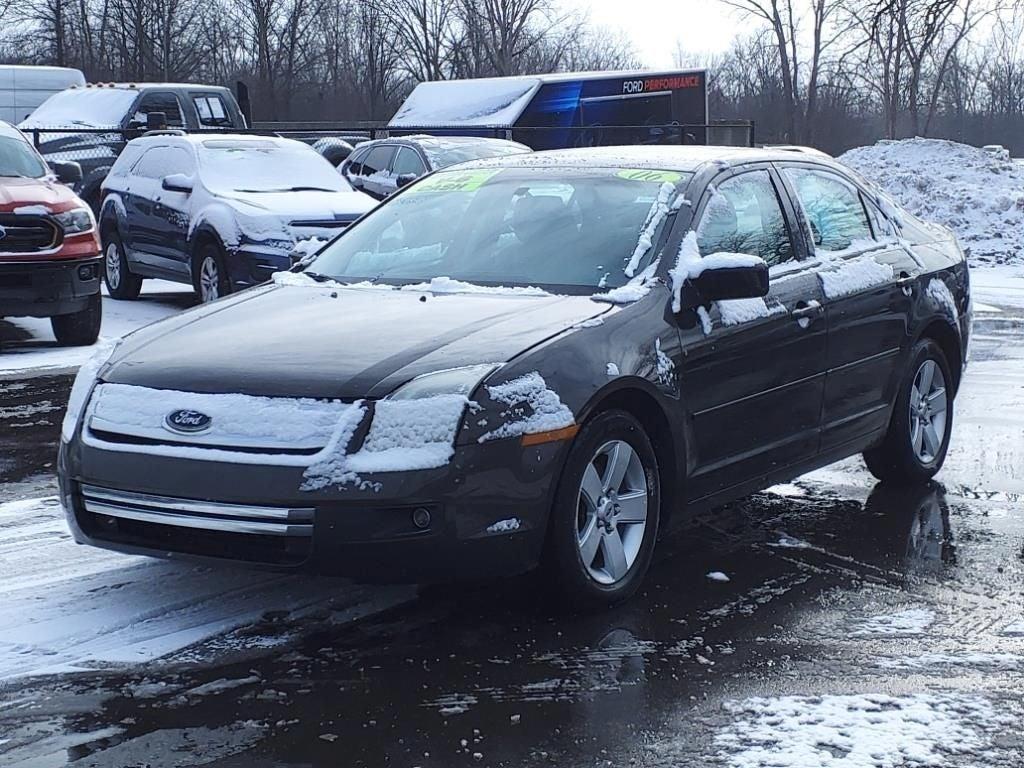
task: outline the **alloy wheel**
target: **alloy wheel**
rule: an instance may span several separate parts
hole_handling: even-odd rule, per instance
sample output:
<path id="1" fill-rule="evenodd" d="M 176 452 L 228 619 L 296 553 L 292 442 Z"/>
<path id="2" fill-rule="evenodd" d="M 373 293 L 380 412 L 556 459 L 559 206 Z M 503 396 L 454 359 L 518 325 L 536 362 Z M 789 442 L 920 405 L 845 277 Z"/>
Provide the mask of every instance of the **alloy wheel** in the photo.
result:
<path id="1" fill-rule="evenodd" d="M 625 578 L 639 555 L 647 523 L 649 493 L 646 470 L 637 452 L 626 441 L 612 440 L 602 445 L 589 462 L 583 475 L 577 502 L 577 541 L 582 562 L 591 578 L 603 585 L 615 584 Z"/>
<path id="2" fill-rule="evenodd" d="M 934 461 L 939 454 L 944 441 L 947 424 L 947 404 L 946 381 L 940 366 L 932 359 L 926 359 L 919 367 L 912 384 L 909 401 L 910 417 L 909 421 L 911 446 L 915 456 L 921 463 L 928 464 Z"/>
<path id="3" fill-rule="evenodd" d="M 106 249 L 104 262 L 105 266 L 107 283 L 109 287 L 116 290 L 120 285 L 121 280 L 120 267 L 120 254 L 116 243 L 110 243 Z"/>
<path id="4" fill-rule="evenodd" d="M 203 258 L 200 268 L 199 282 L 200 288 L 200 297 L 202 302 L 210 302 L 219 298 L 219 270 L 216 259 L 212 255 L 208 255 Z"/>

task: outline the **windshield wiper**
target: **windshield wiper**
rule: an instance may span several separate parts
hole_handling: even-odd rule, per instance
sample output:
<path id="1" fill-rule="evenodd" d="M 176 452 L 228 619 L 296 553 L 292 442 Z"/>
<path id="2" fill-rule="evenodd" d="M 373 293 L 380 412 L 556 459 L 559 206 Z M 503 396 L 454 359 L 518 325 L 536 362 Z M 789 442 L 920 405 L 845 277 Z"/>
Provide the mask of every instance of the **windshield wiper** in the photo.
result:
<path id="1" fill-rule="evenodd" d="M 335 278 L 319 273 L 305 270 L 300 273 L 318 282 L 333 282 Z"/>
<path id="2" fill-rule="evenodd" d="M 237 188 L 233 191 L 243 193 L 275 193 L 286 192 L 313 191 L 334 192 L 335 190 L 325 188 L 308 186 L 301 187 L 276 188 L 268 189 L 247 189 Z"/>

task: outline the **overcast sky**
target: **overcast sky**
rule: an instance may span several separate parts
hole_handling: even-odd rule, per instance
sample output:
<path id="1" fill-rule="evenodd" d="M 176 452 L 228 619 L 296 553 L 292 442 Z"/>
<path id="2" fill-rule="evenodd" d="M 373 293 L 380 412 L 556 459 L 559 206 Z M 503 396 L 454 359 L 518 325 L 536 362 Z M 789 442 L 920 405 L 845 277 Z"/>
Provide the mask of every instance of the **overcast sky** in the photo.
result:
<path id="1" fill-rule="evenodd" d="M 728 46 L 742 21 L 738 14 L 716 0 L 564 0 L 567 5 L 587 10 L 593 23 L 621 30 L 630 37 L 646 67 L 666 67 L 673 65 L 673 56 L 678 40 L 687 49 L 695 52 L 720 51 Z"/>

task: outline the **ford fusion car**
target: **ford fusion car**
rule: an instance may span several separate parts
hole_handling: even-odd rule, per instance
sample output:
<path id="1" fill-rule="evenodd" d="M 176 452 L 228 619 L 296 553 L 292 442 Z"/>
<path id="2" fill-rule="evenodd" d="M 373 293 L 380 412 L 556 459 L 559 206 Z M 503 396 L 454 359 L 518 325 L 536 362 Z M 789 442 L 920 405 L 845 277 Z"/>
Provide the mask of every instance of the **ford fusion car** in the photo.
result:
<path id="1" fill-rule="evenodd" d="M 422 581 L 516 573 L 539 566 L 573 606 L 598 606 L 626 598 L 639 587 L 660 534 L 692 514 L 859 452 L 873 474 L 891 483 L 920 481 L 937 473 L 945 458 L 970 329 L 969 272 L 951 232 L 923 223 L 833 160 L 789 152 L 701 147 L 566 150 L 487 160 L 433 173 L 403 189 L 304 264 L 266 284 L 149 326 L 104 350 L 81 370 L 70 397 L 59 456 L 61 494 L 75 539 L 94 546 L 164 557 L 200 557 L 344 574 L 366 581 Z"/>

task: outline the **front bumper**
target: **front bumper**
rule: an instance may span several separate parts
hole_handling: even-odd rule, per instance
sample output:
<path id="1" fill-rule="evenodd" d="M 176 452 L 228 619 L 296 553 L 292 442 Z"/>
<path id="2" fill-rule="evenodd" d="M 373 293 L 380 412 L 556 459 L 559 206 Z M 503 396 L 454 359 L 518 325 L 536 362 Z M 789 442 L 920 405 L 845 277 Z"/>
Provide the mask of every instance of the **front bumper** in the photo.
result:
<path id="1" fill-rule="evenodd" d="M 97 256 L 84 259 L 40 261 L 23 260 L 19 261 L 0 261 L 0 316 L 19 316 L 48 317 L 79 312 L 87 307 L 89 299 L 100 292 L 101 259 Z"/>
<path id="2" fill-rule="evenodd" d="M 560 442 L 523 448 L 517 438 L 459 447 L 450 464 L 438 469 L 366 475 L 366 483 L 312 492 L 300 491 L 302 468 L 214 462 L 99 449 L 77 439 L 60 447 L 58 466 L 62 498 L 75 541 L 97 547 L 150 556 L 228 561 L 278 569 L 348 576 L 358 581 L 377 583 L 419 583 L 506 576 L 527 571 L 539 562 L 554 487 L 565 449 Z M 430 522 L 422 527 L 424 509 Z"/>

